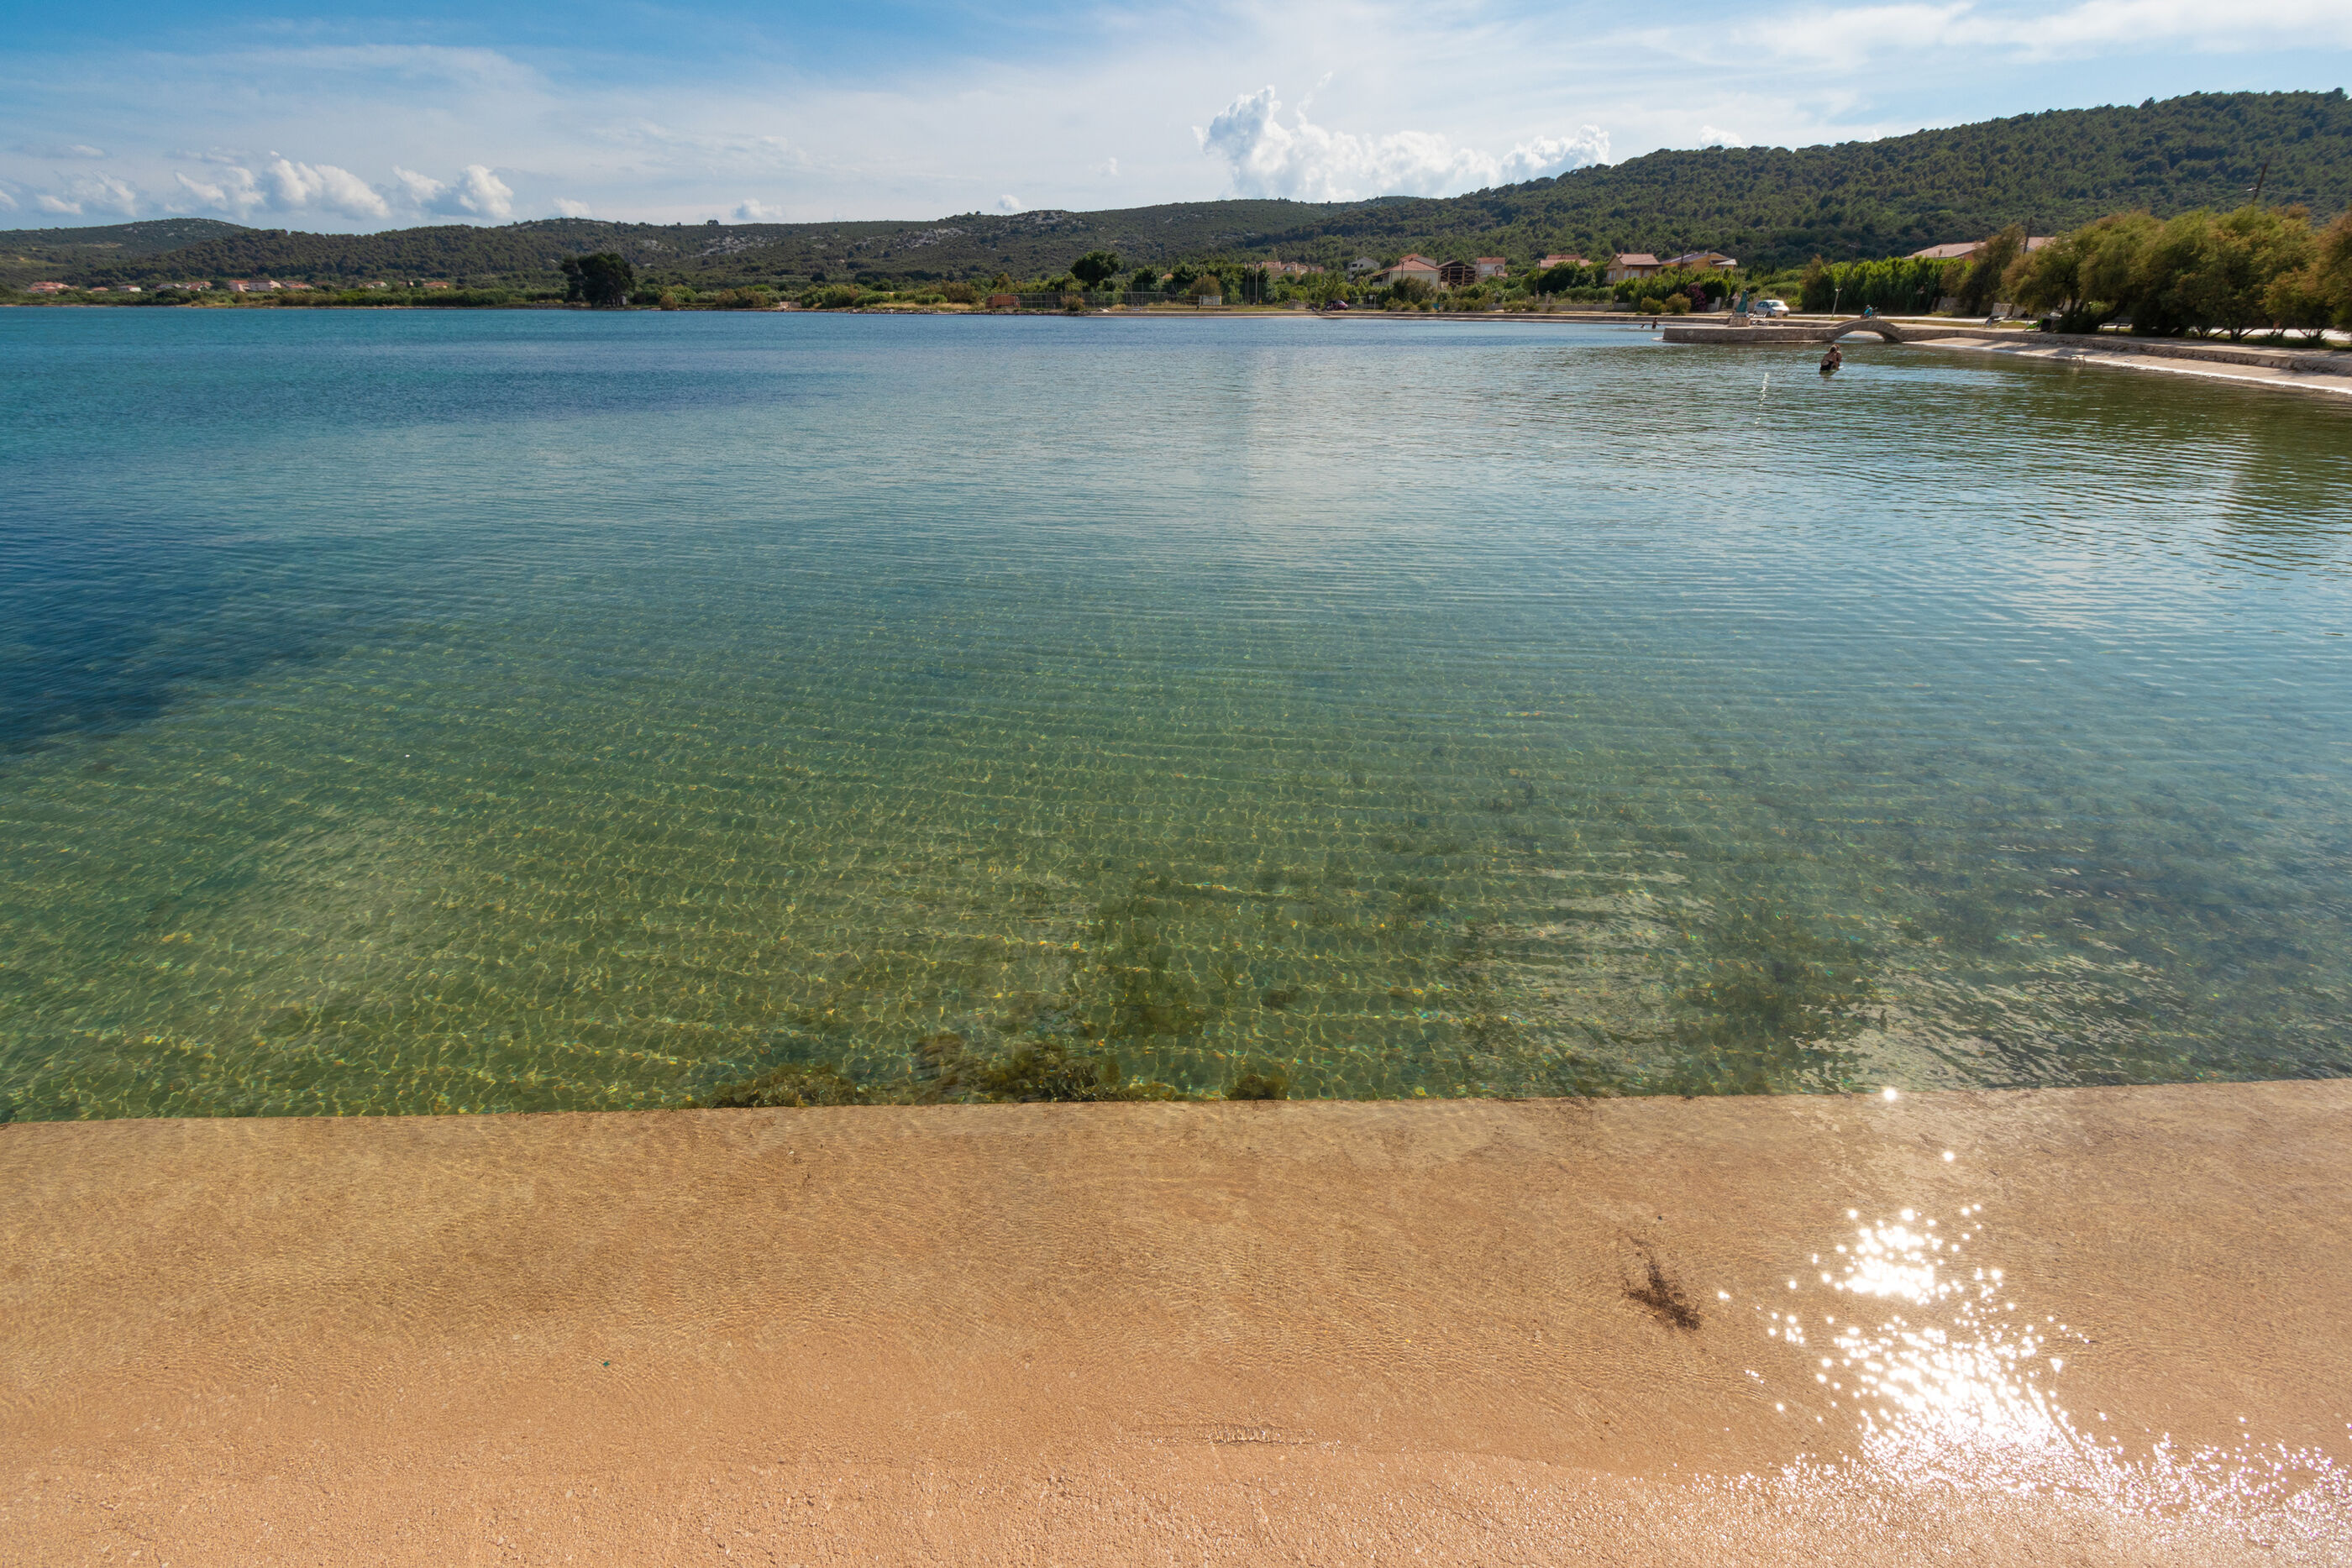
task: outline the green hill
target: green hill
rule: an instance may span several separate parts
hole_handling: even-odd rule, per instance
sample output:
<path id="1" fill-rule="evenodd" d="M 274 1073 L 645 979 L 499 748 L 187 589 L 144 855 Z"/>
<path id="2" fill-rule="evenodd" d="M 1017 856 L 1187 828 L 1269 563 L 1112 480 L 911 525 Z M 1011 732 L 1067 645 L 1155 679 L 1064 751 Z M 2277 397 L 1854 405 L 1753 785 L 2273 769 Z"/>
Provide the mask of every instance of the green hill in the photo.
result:
<path id="1" fill-rule="evenodd" d="M 173 217 L 107 225 L 8 231 L 0 231 L 0 254 L 41 256 L 82 260 L 150 256 L 223 235 L 254 232 L 234 224 L 202 217 Z"/>
<path id="2" fill-rule="evenodd" d="M 1334 264 L 1357 256 L 1500 254 L 1522 265 L 1548 251 L 1719 249 L 1764 268 L 1904 253 L 1934 244 L 1982 237 L 2014 221 L 2053 233 L 2115 210 L 2145 207 L 2163 215 L 2200 206 L 2233 207 L 2245 200 L 2267 163 L 2265 199 L 2305 203 L 2323 216 L 2352 205 L 2352 104 L 2336 92 L 2202 94 L 2134 106 L 2059 110 L 1838 146 L 1660 152 L 1612 165 L 1453 198 L 1390 198 L 1334 205 L 1248 199 L 1085 213 L 969 214 L 920 222 L 665 226 L 560 218 L 488 228 L 455 225 L 352 236 L 289 233 L 189 219 L 0 235 L 0 266 L 19 281 L 34 259 L 69 282 L 114 284 L 257 274 L 322 283 L 435 277 L 457 283 L 550 282 L 562 256 L 616 250 L 652 278 L 706 287 L 767 281 L 960 278 L 1051 274 L 1087 249 L 1114 248 L 1131 264 L 1266 256 Z M 198 225 L 178 245 L 160 244 L 172 225 Z"/>

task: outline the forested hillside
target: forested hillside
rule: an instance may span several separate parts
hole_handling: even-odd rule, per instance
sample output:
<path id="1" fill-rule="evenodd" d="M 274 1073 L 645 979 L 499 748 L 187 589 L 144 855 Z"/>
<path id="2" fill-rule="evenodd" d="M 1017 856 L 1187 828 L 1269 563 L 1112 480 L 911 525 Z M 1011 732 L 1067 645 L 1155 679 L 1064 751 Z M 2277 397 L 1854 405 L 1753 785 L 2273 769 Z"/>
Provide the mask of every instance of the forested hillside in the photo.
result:
<path id="1" fill-rule="evenodd" d="M 2144 207 L 2160 217 L 2199 207 L 2235 208 L 2263 178 L 2265 200 L 2305 203 L 2323 216 L 2352 205 L 2352 103 L 2335 93 L 2203 94 L 2132 107 L 2051 111 L 1877 141 L 1801 149 L 1736 148 L 1664 152 L 1463 197 L 1325 204 L 1233 200 L 1091 213 L 971 214 L 921 222 L 663 226 L 558 218 L 493 228 L 451 225 L 359 235 L 307 235 L 189 220 L 0 235 L 0 267 L 16 282 L 41 273 L 88 285 L 263 275 L 322 283 L 432 277 L 457 283 L 551 282 L 561 257 L 604 249 L 624 255 L 646 278 L 713 287 L 740 283 L 1034 277 L 1057 272 L 1085 250 L 1115 249 L 1129 265 L 1268 256 L 1335 264 L 1355 256 L 1502 254 L 1521 266 L 1548 251 L 1719 249 L 1762 268 L 1899 254 L 1937 243 L 1980 238 L 2015 222 L 2058 233 L 2112 212 Z M 164 225 L 205 225 L 192 243 L 158 247 Z"/>

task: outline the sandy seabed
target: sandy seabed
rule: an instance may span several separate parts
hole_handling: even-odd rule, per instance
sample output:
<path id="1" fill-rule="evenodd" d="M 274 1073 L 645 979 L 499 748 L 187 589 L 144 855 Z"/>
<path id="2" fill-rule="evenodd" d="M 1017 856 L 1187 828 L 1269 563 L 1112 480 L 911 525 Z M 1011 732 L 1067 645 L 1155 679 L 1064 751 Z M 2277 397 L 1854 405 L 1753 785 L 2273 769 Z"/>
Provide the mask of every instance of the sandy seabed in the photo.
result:
<path id="1" fill-rule="evenodd" d="M 2301 1083 L 1874 1097 L 1671 1101 L 956 1107 L 439 1118 L 16 1124 L 0 1130 L 0 1554 L 10 1564 L 1148 1563 L 2208 1564 L 2352 1562 L 2352 1084 Z"/>

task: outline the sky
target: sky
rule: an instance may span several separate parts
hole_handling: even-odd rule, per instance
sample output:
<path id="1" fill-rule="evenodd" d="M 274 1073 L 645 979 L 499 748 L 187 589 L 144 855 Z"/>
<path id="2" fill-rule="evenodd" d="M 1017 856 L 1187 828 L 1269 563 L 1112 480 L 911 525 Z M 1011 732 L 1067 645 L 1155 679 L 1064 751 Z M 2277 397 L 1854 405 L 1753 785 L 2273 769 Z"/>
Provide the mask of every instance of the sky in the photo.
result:
<path id="1" fill-rule="evenodd" d="M 2352 81 L 2352 0 L 2065 0 L 2042 6 L 1965 0 L 1797 4 L 1771 11 L 1692 0 L 1676 8 L 1515 0 L 1301 0 L 1289 5 L 877 0 L 863 5 L 417 0 L 303 10 L 265 0 L 189 7 L 131 0 L 121 5 L 27 7 L 0 37 L 0 227 L 65 226 L 186 214 L 328 233 L 572 215 L 665 223 L 926 218 L 974 211 L 1125 207 L 1239 194 L 1321 200 L 1460 193 L 1670 147 L 1841 142 L 2032 111 L 2221 90 L 2342 88 Z"/>

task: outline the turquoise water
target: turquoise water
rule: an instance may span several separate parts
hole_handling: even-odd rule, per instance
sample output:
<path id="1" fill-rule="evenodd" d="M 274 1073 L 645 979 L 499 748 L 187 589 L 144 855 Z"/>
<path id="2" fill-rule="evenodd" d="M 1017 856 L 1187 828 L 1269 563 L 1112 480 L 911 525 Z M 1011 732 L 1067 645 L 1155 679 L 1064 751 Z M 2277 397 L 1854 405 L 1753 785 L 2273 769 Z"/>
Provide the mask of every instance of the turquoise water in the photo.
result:
<path id="1" fill-rule="evenodd" d="M 1262 1066 L 1308 1095 L 1775 1092 L 2332 1075 L 2352 1067 L 2352 402 L 2158 376 L 1858 345 L 1833 382 L 1799 353 L 1668 348 L 1639 331 L 1481 324 L 507 313 L 15 310 L 0 319 L 0 1113 L 22 1118 L 626 1107 L 682 1103 L 779 1063 L 828 1061 L 871 1083 L 904 1082 L 943 1036 L 984 1051 L 1045 1039 L 1116 1051 L 1123 1071 L 1206 1092 Z"/>

